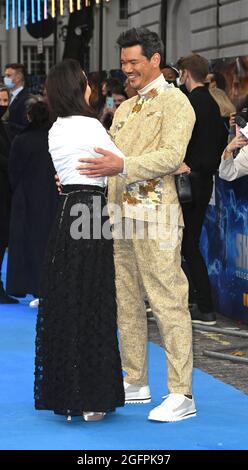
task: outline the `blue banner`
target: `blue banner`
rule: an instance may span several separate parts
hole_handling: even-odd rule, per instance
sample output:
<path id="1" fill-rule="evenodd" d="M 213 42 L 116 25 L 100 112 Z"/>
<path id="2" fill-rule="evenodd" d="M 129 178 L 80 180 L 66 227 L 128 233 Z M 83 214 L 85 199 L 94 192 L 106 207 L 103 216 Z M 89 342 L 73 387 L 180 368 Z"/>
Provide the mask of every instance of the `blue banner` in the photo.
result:
<path id="1" fill-rule="evenodd" d="M 242 320 L 248 323 L 248 177 L 244 177 L 232 182 L 225 182 L 216 176 L 215 192 L 214 199 L 208 209 L 202 233 L 201 244 L 201 249 L 207 264 L 210 280 L 212 287 L 216 310 L 222 314 L 233 318 L 237 320 Z"/>

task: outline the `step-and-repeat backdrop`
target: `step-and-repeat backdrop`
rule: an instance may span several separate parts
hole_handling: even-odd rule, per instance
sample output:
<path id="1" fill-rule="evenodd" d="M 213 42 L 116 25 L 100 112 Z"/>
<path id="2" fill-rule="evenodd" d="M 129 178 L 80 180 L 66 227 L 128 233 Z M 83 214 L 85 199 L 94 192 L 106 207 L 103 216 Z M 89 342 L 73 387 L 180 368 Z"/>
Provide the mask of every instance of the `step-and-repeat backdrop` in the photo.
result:
<path id="1" fill-rule="evenodd" d="M 216 310 L 225 315 L 248 322 L 248 177 L 244 177 L 232 182 L 226 182 L 217 177 L 215 179 L 215 186 L 212 199 L 207 212 L 205 223 L 203 229 L 201 243 L 201 249 L 207 264 L 215 302 Z"/>
<path id="2" fill-rule="evenodd" d="M 207 213 L 201 241 L 201 248 L 207 263 L 210 279 L 213 291 L 216 309 L 223 314 L 248 323 L 248 177 L 244 177 L 232 182 L 225 182 L 216 176 L 213 194 Z M 211 70 L 219 72 L 225 77 L 226 86 L 225 91 L 240 113 L 241 109 L 243 115 L 248 121 L 248 56 L 236 57 L 219 59 L 211 61 Z"/>

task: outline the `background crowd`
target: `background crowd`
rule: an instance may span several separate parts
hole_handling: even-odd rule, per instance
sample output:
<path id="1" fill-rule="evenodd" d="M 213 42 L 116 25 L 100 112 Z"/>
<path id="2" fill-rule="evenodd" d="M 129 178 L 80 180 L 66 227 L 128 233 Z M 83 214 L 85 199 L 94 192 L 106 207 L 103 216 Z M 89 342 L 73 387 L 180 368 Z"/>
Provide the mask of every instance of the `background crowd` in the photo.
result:
<path id="1" fill-rule="evenodd" d="M 0 277 L 0 303 L 18 303 L 18 298 L 31 294 L 38 299 L 41 267 L 47 242 L 57 208 L 58 195 L 54 181 L 55 171 L 48 150 L 48 132 L 53 120 L 47 109 L 45 89 L 41 95 L 32 95 L 25 85 L 25 69 L 23 64 L 6 64 L 3 82 L 0 86 L 0 274 L 5 252 L 8 248 L 7 280 L 5 290 Z M 191 171 L 191 179 L 196 204 L 183 205 L 185 228 L 182 248 L 184 269 L 190 282 L 190 302 L 197 310 L 191 314 L 196 322 L 208 313 L 208 324 L 215 324 L 214 306 L 211 295 L 211 290 L 206 267 L 199 248 L 201 231 L 213 186 L 213 176 L 220 166 L 222 150 L 228 145 L 222 159 L 220 176 L 225 179 L 232 179 L 247 174 L 247 148 L 245 139 L 236 134 L 235 115 L 240 115 L 248 121 L 248 97 L 242 100 L 237 109 L 227 96 L 224 76 L 217 72 L 209 72 L 207 62 L 204 63 L 202 76 L 195 80 L 192 76 L 182 77 L 181 70 L 187 70 L 187 64 L 181 61 L 175 66 L 167 63 L 161 69 L 166 81 L 181 89 L 188 97 L 195 111 L 197 120 L 193 135 L 186 154 L 184 171 Z M 102 80 L 99 73 L 89 73 L 88 80 L 92 90 L 90 102 L 95 114 L 106 129 L 110 129 L 115 112 L 124 101 L 138 94 L 130 85 L 124 74 L 120 72 L 117 77 L 110 74 Z M 211 126 L 213 139 L 210 143 L 205 141 L 204 128 L 205 117 Z M 233 150 L 244 147 L 236 162 L 233 158 Z M 215 122 L 208 119 L 212 111 L 215 115 Z M 204 86 L 197 89 L 195 82 Z M 232 170 L 235 164 L 238 169 Z M 239 164 L 241 158 L 241 171 Z"/>

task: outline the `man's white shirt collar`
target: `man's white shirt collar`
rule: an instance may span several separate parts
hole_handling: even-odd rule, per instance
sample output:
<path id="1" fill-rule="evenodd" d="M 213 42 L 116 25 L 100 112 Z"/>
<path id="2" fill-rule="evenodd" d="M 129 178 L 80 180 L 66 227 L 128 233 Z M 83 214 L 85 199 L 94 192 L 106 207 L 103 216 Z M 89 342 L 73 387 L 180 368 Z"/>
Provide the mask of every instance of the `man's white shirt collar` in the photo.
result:
<path id="1" fill-rule="evenodd" d="M 10 101 L 10 105 L 12 102 L 16 97 L 23 89 L 24 87 L 22 86 L 20 87 L 19 87 L 15 90 L 10 92 L 11 97 Z"/>
<path id="2" fill-rule="evenodd" d="M 143 88 L 140 90 L 138 90 L 138 93 L 141 97 L 145 95 L 150 91 L 153 89 L 156 89 L 162 86 L 166 83 L 167 83 L 162 73 L 161 74 L 158 78 L 157 78 L 151 82 Z"/>

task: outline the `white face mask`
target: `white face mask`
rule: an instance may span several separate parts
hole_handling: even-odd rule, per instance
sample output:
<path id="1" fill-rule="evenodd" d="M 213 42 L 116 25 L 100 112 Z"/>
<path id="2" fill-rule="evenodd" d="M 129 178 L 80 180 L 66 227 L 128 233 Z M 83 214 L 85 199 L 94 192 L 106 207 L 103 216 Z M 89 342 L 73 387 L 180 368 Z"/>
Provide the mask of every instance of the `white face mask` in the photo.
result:
<path id="1" fill-rule="evenodd" d="M 176 83 L 179 88 L 182 84 L 181 79 L 181 77 L 177 77 L 176 79 Z"/>
<path id="2" fill-rule="evenodd" d="M 179 77 L 175 80 L 177 80 L 177 86 L 179 87 L 185 84 L 185 79 L 182 78 L 183 74 L 182 70 L 179 71 Z"/>
<path id="3" fill-rule="evenodd" d="M 4 77 L 4 83 L 6 87 L 10 89 L 14 88 L 15 85 L 10 77 Z"/>

